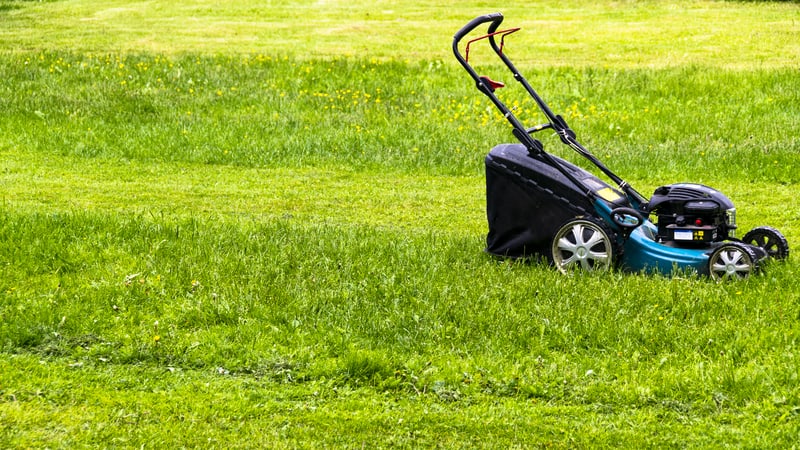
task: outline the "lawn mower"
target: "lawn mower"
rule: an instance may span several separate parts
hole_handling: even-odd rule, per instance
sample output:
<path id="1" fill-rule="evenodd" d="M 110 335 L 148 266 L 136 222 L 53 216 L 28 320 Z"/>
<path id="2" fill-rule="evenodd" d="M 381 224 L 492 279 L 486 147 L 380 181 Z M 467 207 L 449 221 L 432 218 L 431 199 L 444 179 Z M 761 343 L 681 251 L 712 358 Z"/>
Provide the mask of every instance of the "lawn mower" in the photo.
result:
<path id="1" fill-rule="evenodd" d="M 626 271 L 670 274 L 676 271 L 704 274 L 716 279 L 740 279 L 755 273 L 764 261 L 785 259 L 789 253 L 788 241 L 778 230 L 767 226 L 756 227 L 737 240 L 736 208 L 725 195 L 705 185 L 694 183 L 679 183 L 659 186 L 648 200 L 607 167 L 579 142 L 563 117 L 554 113 L 515 67 L 504 51 L 505 38 L 520 28 L 498 30 L 504 18 L 501 13 L 475 17 L 454 35 L 453 50 L 456 58 L 473 80 L 478 90 L 488 97 L 512 127 L 512 133 L 519 142 L 496 145 L 485 158 L 488 231 L 486 251 L 493 255 L 510 258 L 544 257 L 560 271 L 565 273 L 574 270 L 603 271 L 616 266 Z M 505 84 L 478 74 L 469 61 L 470 45 L 487 43 L 544 114 L 547 121 L 527 128 L 496 94 Z M 544 150 L 544 145 L 532 135 L 551 129 L 561 142 L 591 162 L 614 186 L 588 171 Z M 486 33 L 468 40 L 462 54 L 459 43 L 484 23 L 489 25 Z"/>

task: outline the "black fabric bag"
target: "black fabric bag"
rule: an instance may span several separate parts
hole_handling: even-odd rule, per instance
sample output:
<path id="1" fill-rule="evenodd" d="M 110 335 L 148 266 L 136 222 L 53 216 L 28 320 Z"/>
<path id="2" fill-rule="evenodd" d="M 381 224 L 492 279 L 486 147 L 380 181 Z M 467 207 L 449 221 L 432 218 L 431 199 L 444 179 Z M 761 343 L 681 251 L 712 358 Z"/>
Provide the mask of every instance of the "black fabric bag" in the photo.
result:
<path id="1" fill-rule="evenodd" d="M 587 193 L 583 192 L 558 170 L 536 155 L 531 156 L 522 144 L 501 144 L 492 149 L 485 159 L 486 175 L 487 216 L 489 228 L 486 251 L 491 254 L 504 257 L 525 258 L 537 255 L 550 257 L 551 240 L 560 227 L 568 221 L 581 216 L 593 215 L 594 209 Z M 590 173 L 564 160 L 551 155 L 578 179 L 606 185 Z"/>

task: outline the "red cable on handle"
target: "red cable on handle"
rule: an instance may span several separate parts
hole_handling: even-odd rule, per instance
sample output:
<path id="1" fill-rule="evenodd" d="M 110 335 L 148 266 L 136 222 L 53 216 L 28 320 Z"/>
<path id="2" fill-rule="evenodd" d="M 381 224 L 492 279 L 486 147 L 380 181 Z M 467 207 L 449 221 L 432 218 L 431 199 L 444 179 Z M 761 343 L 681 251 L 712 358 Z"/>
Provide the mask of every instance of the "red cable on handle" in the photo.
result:
<path id="1" fill-rule="evenodd" d="M 477 41 L 491 37 L 497 35 L 501 35 L 500 52 L 501 54 L 504 46 L 504 40 L 506 36 L 520 30 L 518 26 L 517 28 L 513 28 L 499 31 L 481 36 L 471 40 L 467 42 L 465 50 L 465 61 L 468 62 L 469 54 L 469 48 L 472 43 Z"/>

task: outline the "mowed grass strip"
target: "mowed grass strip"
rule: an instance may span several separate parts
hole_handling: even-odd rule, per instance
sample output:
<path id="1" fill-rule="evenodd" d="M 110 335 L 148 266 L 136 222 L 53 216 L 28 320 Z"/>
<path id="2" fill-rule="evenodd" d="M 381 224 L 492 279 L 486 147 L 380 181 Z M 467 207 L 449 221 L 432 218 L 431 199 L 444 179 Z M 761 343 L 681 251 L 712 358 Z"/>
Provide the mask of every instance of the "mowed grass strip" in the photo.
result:
<path id="1" fill-rule="evenodd" d="M 0 152 L 2 158 L 0 184 L 4 189 L 0 199 L 5 209 L 22 212 L 67 213 L 74 211 L 113 212 L 122 216 L 167 217 L 209 219 L 228 221 L 246 220 L 267 222 L 277 219 L 291 219 L 310 224 L 363 225 L 394 230 L 429 231 L 455 235 L 476 235 L 486 233 L 483 181 L 477 177 L 417 175 L 400 172 L 355 171 L 342 168 L 253 168 L 219 165 L 164 163 L 113 160 Z"/>
<path id="2" fill-rule="evenodd" d="M 407 60 L 449 60 L 452 35 L 473 17 L 498 11 L 505 13 L 507 26 L 522 26 L 526 32 L 514 40 L 526 51 L 525 60 L 544 67 L 660 67 L 695 65 L 732 68 L 769 67 L 791 67 L 800 55 L 796 37 L 800 13 L 793 2 L 655 1 L 628 3 L 605 1 L 570 0 L 556 4 L 516 5 L 468 5 L 455 1 L 416 0 L 412 2 L 381 1 L 365 3 L 336 0 L 322 1 L 272 1 L 267 4 L 252 0 L 213 5 L 187 0 L 168 2 L 130 2 L 125 0 L 25 2 L 7 0 L 2 3 L 0 37 L 8 50 L 19 52 L 65 49 L 91 53 L 137 53 L 174 54 L 179 53 L 234 54 L 262 53 L 291 55 L 300 59 L 336 56 Z"/>

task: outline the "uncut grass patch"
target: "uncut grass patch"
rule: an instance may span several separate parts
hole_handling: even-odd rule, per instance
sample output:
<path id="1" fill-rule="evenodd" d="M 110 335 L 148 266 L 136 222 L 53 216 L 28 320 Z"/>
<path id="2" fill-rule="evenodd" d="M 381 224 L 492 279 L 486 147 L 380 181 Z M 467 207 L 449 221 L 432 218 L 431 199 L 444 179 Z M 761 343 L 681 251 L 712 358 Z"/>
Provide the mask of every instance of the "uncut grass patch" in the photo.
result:
<path id="1" fill-rule="evenodd" d="M 479 393 L 537 399 L 558 403 L 642 405 L 652 402 L 674 402 L 695 411 L 711 410 L 721 397 L 733 408 L 745 408 L 769 399 L 796 406 L 795 372 L 797 299 L 793 289 L 794 266 L 771 266 L 769 273 L 740 284 L 715 284 L 699 278 L 622 275 L 565 277 L 544 266 L 500 262 L 477 251 L 480 237 L 436 234 L 409 235 L 360 227 L 320 227 L 283 221 L 271 223 L 208 222 L 193 220 L 117 219 L 99 214 L 32 215 L 4 214 L 1 345 L 5 354 L 30 354 L 86 364 L 134 364 L 214 370 L 274 377 L 287 383 L 329 381 L 342 386 L 363 386 L 410 395 L 428 394 L 456 402 Z M 59 253 L 61 258 L 43 265 L 37 261 L 46 253 Z M 80 259 L 81 264 L 66 270 L 60 260 Z M 41 229 L 49 230 L 47 240 L 38 236 Z M 787 289 L 775 294 L 776 284 Z"/>
<path id="2" fill-rule="evenodd" d="M 496 143 L 513 141 L 508 126 L 453 63 L 347 60 L 299 60 L 260 55 L 233 56 L 81 55 L 66 53 L 44 53 L 36 55 L 5 55 L 0 69 L 3 73 L 1 105 L 6 113 L 0 121 L 0 148 L 13 152 L 33 151 L 91 158 L 272 167 L 344 166 L 357 169 L 454 174 L 481 174 L 483 155 Z M 694 67 L 658 70 L 581 69 L 532 69 L 528 78 L 557 112 L 563 113 L 582 141 L 618 172 L 631 178 L 686 178 L 710 183 L 713 178 L 763 182 L 796 183 L 798 99 L 792 70 L 734 71 Z M 533 104 L 509 89 L 508 100 L 531 123 L 541 122 Z M 543 135 L 547 150 L 564 152 L 556 140 Z"/>

